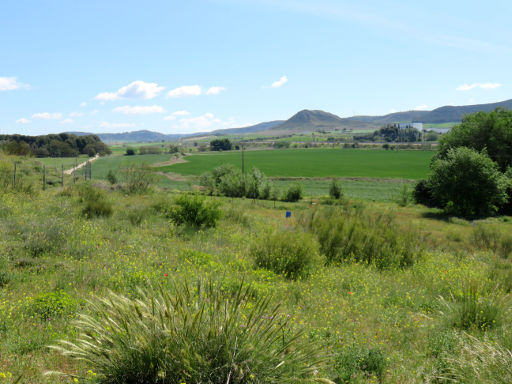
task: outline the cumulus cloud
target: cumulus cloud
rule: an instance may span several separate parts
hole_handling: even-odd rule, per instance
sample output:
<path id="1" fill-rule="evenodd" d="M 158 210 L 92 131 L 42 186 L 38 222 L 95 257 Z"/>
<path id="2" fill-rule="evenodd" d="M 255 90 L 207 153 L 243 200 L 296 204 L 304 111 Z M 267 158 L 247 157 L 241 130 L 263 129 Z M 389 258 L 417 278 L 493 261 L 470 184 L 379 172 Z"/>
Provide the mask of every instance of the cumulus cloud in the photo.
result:
<path id="1" fill-rule="evenodd" d="M 198 96 L 202 94 L 202 89 L 200 86 L 196 85 L 192 85 L 190 86 L 182 86 L 174 89 L 168 92 L 167 97 L 171 97 L 175 98 L 191 96 Z"/>
<path id="2" fill-rule="evenodd" d="M 420 111 L 428 110 L 429 108 L 429 106 L 427 105 L 421 105 L 414 107 L 413 110 Z"/>
<path id="3" fill-rule="evenodd" d="M 288 80 L 287 76 L 283 76 L 278 80 L 273 82 L 271 86 L 273 88 L 281 87 L 281 86 L 285 84 Z"/>
<path id="4" fill-rule="evenodd" d="M 181 110 L 173 112 L 173 115 L 176 116 L 185 116 L 190 115 L 190 112 L 189 112 L 185 110 Z"/>
<path id="5" fill-rule="evenodd" d="M 204 113 L 206 114 L 196 117 L 182 118 L 172 127 L 173 131 L 183 133 L 205 132 L 210 131 L 216 129 L 220 129 L 227 128 L 235 126 L 235 119 L 231 118 L 224 120 L 218 118 L 211 113 Z"/>
<path id="6" fill-rule="evenodd" d="M 71 117 L 79 117 L 84 116 L 84 113 L 80 112 L 72 112 L 68 115 Z"/>
<path id="7" fill-rule="evenodd" d="M 25 118 L 21 118 L 17 120 L 16 119 L 16 123 L 21 124 L 26 124 L 30 123 L 30 120 L 29 120 Z"/>
<path id="8" fill-rule="evenodd" d="M 164 88 L 163 86 L 160 86 L 156 83 L 149 83 L 139 80 L 133 82 L 128 85 L 121 88 L 115 92 L 104 92 L 97 95 L 94 99 L 105 101 L 111 101 L 119 99 L 151 99 L 157 96 Z"/>
<path id="9" fill-rule="evenodd" d="M 103 122 L 100 124 L 100 128 L 126 128 L 135 127 L 135 124 L 133 123 L 117 123 Z"/>
<path id="10" fill-rule="evenodd" d="M 32 118 L 35 119 L 59 119 L 63 116 L 62 115 L 61 113 L 55 113 L 44 112 L 40 113 L 36 113 L 32 115 Z"/>
<path id="11" fill-rule="evenodd" d="M 86 102 L 82 102 L 81 104 L 80 102 L 80 107 L 82 107 L 82 108 L 87 106 L 87 103 Z"/>
<path id="12" fill-rule="evenodd" d="M 208 89 L 206 93 L 208 95 L 217 95 L 223 91 L 227 90 L 226 89 L 226 88 L 219 86 L 213 86 Z"/>
<path id="13" fill-rule="evenodd" d="M 0 77 L 0 91 L 4 91 L 15 90 L 20 88 L 27 87 L 27 85 L 18 82 L 16 77 Z"/>
<path id="14" fill-rule="evenodd" d="M 176 119 L 176 116 L 172 115 L 168 115 L 170 116 L 166 116 L 165 115 L 164 120 L 168 121 L 172 121 Z"/>
<path id="15" fill-rule="evenodd" d="M 165 111 L 163 107 L 156 105 L 152 105 L 154 106 L 124 106 L 118 107 L 113 110 L 113 112 L 118 112 L 120 113 L 132 115 L 137 114 L 145 114 L 164 113 Z"/>
<path id="16" fill-rule="evenodd" d="M 73 122 L 73 120 L 68 118 L 63 120 L 62 119 L 61 124 L 72 124 Z"/>
<path id="17" fill-rule="evenodd" d="M 498 83 L 473 83 L 471 84 L 465 84 L 461 85 L 456 88 L 457 91 L 469 91 L 476 88 L 487 89 L 494 89 L 498 88 L 502 86 L 502 84 Z"/>

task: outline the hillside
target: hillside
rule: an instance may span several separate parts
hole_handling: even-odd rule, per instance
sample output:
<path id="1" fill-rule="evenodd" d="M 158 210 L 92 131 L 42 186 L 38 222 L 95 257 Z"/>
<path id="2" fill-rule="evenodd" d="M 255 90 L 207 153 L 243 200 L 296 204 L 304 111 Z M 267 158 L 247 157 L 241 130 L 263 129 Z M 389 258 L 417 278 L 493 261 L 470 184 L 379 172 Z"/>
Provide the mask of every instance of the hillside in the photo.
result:
<path id="1" fill-rule="evenodd" d="M 98 133 L 97 136 L 104 142 L 112 143 L 115 142 L 152 142 L 169 141 L 173 141 L 177 140 L 186 135 L 182 134 L 164 134 L 147 130 L 142 130 L 138 131 L 118 133 Z M 80 132 L 68 132 L 79 136 L 90 135 L 90 133 Z"/>

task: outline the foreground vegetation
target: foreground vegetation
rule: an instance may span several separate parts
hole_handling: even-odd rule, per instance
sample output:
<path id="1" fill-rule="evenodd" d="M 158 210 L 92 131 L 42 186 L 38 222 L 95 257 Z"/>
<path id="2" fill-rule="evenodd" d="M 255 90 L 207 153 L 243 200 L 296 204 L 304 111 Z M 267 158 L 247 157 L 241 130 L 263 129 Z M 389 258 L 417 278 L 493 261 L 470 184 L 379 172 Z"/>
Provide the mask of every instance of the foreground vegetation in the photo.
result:
<path id="1" fill-rule="evenodd" d="M 287 379 L 266 379 L 265 369 L 276 366 L 272 337 L 269 344 L 256 344 L 256 336 L 239 339 L 236 332 L 224 335 L 230 343 L 196 345 L 185 340 L 205 340 L 211 334 L 191 321 L 197 314 L 200 324 L 211 324 L 207 308 L 217 308 L 220 302 L 233 304 L 241 321 L 263 301 L 269 300 L 259 316 L 278 328 L 279 344 L 298 352 L 290 357 L 309 356 L 304 379 L 326 378 L 337 383 L 354 382 L 508 382 L 512 334 L 507 319 L 510 312 L 509 292 L 512 288 L 512 246 L 510 218 L 505 217 L 473 222 L 443 216 L 440 211 L 417 206 L 401 207 L 393 203 L 338 202 L 325 206 L 324 201 L 289 203 L 216 197 L 189 197 L 152 188 L 132 190 L 129 185 L 72 183 L 67 178 L 64 189 L 56 183 L 42 192 L 36 183 L 32 189 L 2 189 L 0 196 L 0 356 L 0 382 L 13 383 L 20 377 L 26 383 L 84 382 L 88 383 L 131 382 L 126 378 L 94 359 L 78 359 L 62 340 L 79 347 L 88 328 L 75 321 L 88 319 L 113 335 L 103 334 L 108 338 L 125 337 L 103 351 L 125 360 L 145 349 L 125 349 L 123 345 L 145 341 L 143 324 L 134 323 L 126 335 L 104 325 L 116 313 L 130 312 L 123 321 L 137 321 L 132 305 L 139 305 L 142 314 L 152 310 L 148 303 L 172 302 L 185 293 L 184 303 L 203 303 L 206 312 L 184 312 L 179 321 L 190 333 L 168 334 L 169 342 L 196 347 L 187 351 L 181 376 L 168 374 L 177 370 L 156 370 L 161 382 L 190 383 L 201 381 L 192 372 L 207 372 L 199 345 L 230 345 L 237 336 L 240 350 L 260 354 L 256 359 L 266 366 L 233 371 L 240 382 L 294 382 Z M 215 289 L 201 301 L 197 283 L 210 282 Z M 163 363 L 168 351 L 150 343 Z M 233 367 L 224 353 L 219 355 L 219 367 Z M 95 351 L 100 353 L 105 346 L 97 334 Z M 209 225 L 188 220 L 189 212 L 203 212 L 191 215 Z M 194 310 L 178 303 L 174 311 Z M 27 168 L 25 185 L 30 183 L 31 168 Z M 237 367 L 250 366 L 245 357 Z M 126 362 L 145 361 L 143 356 Z M 285 218 L 285 211 L 292 211 L 291 218 Z M 130 375 L 129 365 L 121 373 Z"/>

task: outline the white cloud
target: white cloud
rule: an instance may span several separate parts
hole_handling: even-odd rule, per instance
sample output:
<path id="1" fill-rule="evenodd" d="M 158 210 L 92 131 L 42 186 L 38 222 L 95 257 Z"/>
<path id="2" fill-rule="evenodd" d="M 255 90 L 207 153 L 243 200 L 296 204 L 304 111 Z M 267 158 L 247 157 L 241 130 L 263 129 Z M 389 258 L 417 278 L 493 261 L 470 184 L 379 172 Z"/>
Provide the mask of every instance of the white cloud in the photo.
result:
<path id="1" fill-rule="evenodd" d="M 32 118 L 35 119 L 59 119 L 63 116 L 62 115 L 61 113 L 52 113 L 45 112 L 41 113 L 36 113 L 32 115 Z"/>
<path id="2" fill-rule="evenodd" d="M 80 107 L 82 107 L 82 108 L 87 106 L 87 103 L 86 102 L 82 102 L 81 104 L 80 102 Z"/>
<path id="3" fill-rule="evenodd" d="M 494 89 L 498 88 L 502 86 L 502 84 L 498 83 L 473 83 L 471 84 L 465 84 L 461 85 L 456 88 L 457 91 L 469 91 L 476 88 L 487 89 Z"/>
<path id="4" fill-rule="evenodd" d="M 167 97 L 174 97 L 176 98 L 181 97 L 194 96 L 198 96 L 202 94 L 202 90 L 200 86 L 196 85 L 191 85 L 193 86 L 182 86 L 174 89 L 168 92 Z"/>
<path id="5" fill-rule="evenodd" d="M 126 128 L 135 127 L 135 124 L 133 123 L 115 123 L 103 122 L 100 124 L 100 128 Z"/>
<path id="6" fill-rule="evenodd" d="M 62 119 L 61 124 L 72 124 L 73 122 L 73 120 L 68 118 L 63 120 Z"/>
<path id="7" fill-rule="evenodd" d="M 157 96 L 165 88 L 162 86 L 160 86 L 156 83 L 149 83 L 139 80 L 133 82 L 128 85 L 121 88 L 116 92 L 104 92 L 97 95 L 94 99 L 105 101 L 111 101 L 119 99 L 151 99 Z"/>
<path id="8" fill-rule="evenodd" d="M 176 116 L 170 115 L 165 117 L 164 116 L 164 120 L 168 121 L 172 121 L 176 119 Z"/>
<path id="9" fill-rule="evenodd" d="M 185 110 L 181 110 L 173 112 L 173 115 L 176 116 L 185 116 L 190 115 L 190 112 L 189 112 Z"/>
<path id="10" fill-rule="evenodd" d="M 280 87 L 285 84 L 288 80 L 287 76 L 282 76 L 280 79 L 272 83 L 271 87 L 274 88 Z"/>
<path id="11" fill-rule="evenodd" d="M 413 110 L 417 111 L 421 111 L 428 110 L 429 108 L 429 106 L 427 105 L 420 105 L 413 108 Z"/>
<path id="12" fill-rule="evenodd" d="M 84 116 L 84 113 L 80 112 L 72 112 L 68 115 L 71 117 L 79 117 Z"/>
<path id="13" fill-rule="evenodd" d="M 16 119 L 16 123 L 21 124 L 26 124 L 30 123 L 30 120 L 29 120 L 25 118 L 21 118 L 17 120 Z"/>
<path id="14" fill-rule="evenodd" d="M 93 110 L 89 113 L 92 115 L 96 115 L 99 111 L 97 110 Z"/>
<path id="15" fill-rule="evenodd" d="M 219 86 L 213 86 L 208 89 L 206 93 L 208 95 L 217 95 L 223 91 L 227 90 L 226 89 L 226 88 Z"/>
<path id="16" fill-rule="evenodd" d="M 196 117 L 184 118 L 180 119 L 178 123 L 172 127 L 173 131 L 181 133 L 207 132 L 212 130 L 219 129 L 227 128 L 235 126 L 235 118 L 230 118 L 226 120 L 222 120 L 216 117 L 211 113 L 205 113 L 204 115 Z"/>
<path id="17" fill-rule="evenodd" d="M 133 115 L 134 114 L 147 114 L 160 113 L 164 113 L 165 111 L 163 107 L 156 105 L 152 105 L 154 106 L 124 106 L 118 107 L 113 110 L 113 112 L 117 112 L 125 114 Z"/>
<path id="18" fill-rule="evenodd" d="M 29 87 L 26 85 L 18 82 L 16 77 L 0 77 L 0 91 L 4 91 L 15 90 L 24 87 Z"/>

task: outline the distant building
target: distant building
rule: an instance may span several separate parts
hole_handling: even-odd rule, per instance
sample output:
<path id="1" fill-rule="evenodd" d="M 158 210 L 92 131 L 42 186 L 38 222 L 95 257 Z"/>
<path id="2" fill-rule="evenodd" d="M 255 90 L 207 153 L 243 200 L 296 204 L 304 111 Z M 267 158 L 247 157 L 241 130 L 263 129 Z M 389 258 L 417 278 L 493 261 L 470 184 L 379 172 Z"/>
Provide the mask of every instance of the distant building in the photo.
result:
<path id="1" fill-rule="evenodd" d="M 420 131 L 424 130 L 423 129 L 423 123 L 419 122 L 415 122 L 411 123 L 399 123 L 397 124 L 399 128 L 404 129 L 410 128 L 414 128 Z"/>

